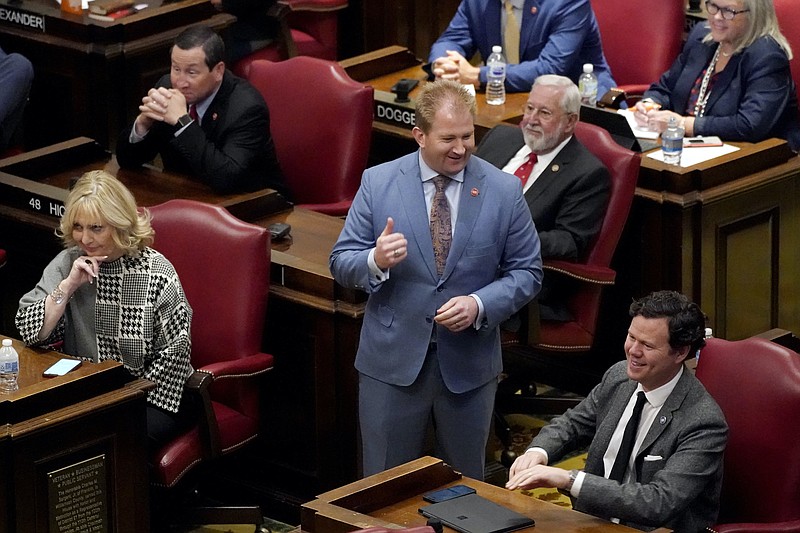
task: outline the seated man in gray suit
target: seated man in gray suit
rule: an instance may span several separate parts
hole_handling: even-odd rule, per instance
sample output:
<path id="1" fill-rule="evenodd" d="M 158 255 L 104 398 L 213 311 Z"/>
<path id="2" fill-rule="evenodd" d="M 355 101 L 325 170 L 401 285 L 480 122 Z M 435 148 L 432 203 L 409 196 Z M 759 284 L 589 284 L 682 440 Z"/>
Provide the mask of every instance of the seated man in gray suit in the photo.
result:
<path id="1" fill-rule="evenodd" d="M 517 175 L 523 181 L 523 191 L 541 241 L 542 259 L 554 258 L 576 261 L 581 257 L 590 241 L 599 230 L 607 204 L 609 192 L 609 174 L 604 165 L 572 135 L 579 117 L 580 96 L 577 86 L 565 76 L 545 75 L 537 78 L 530 92 L 519 128 L 503 125 L 495 127 L 486 134 L 475 154 L 508 173 Z M 571 318 L 561 303 L 566 289 L 560 285 L 560 279 L 546 275 L 539 298 L 541 319 L 570 320 Z"/>
<path id="2" fill-rule="evenodd" d="M 554 487 L 568 492 L 577 510 L 646 530 L 664 526 L 679 532 L 701 531 L 715 523 L 719 509 L 724 449 L 727 441 L 727 426 L 721 410 L 699 381 L 684 365 L 684 361 L 704 345 L 704 316 L 699 307 L 677 292 L 662 290 L 634 302 L 629 309 L 632 319 L 624 346 L 626 359 L 609 368 L 601 381 L 577 407 L 556 418 L 535 437 L 527 450 L 511 467 L 507 489 Z M 565 470 L 547 465 L 591 441 L 584 470 Z"/>

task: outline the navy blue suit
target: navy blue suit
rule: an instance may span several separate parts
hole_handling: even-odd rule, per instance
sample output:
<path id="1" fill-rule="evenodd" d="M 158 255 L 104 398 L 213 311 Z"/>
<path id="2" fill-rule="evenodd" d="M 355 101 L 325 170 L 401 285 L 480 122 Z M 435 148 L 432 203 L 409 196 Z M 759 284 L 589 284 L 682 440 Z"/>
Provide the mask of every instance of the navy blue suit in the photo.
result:
<path id="1" fill-rule="evenodd" d="M 695 119 L 694 134 L 718 136 L 726 141 L 739 141 L 756 142 L 773 137 L 787 138 L 794 151 L 800 149 L 800 131 L 796 90 L 790 72 L 789 61 L 785 53 L 773 39 L 765 36 L 760 38 L 741 52 L 732 56 L 723 71 L 719 73 L 708 100 L 704 116 Z M 644 95 L 661 104 L 663 108 L 685 116 L 690 93 L 697 79 L 710 62 L 717 46 L 716 42 L 703 43 L 702 40 L 710 31 L 705 24 L 697 24 L 690 35 L 682 52 L 671 67 Z"/>
<path id="2" fill-rule="evenodd" d="M 33 68 L 30 62 L 24 57 L 15 53 L 7 54 L 0 48 L 0 99 L 0 150 L 5 149 L 22 117 L 24 108 L 33 79 Z"/>
<path id="3" fill-rule="evenodd" d="M 577 84 L 584 63 L 592 63 L 598 80 L 598 96 L 602 96 L 611 88 L 616 86 L 603 53 L 599 29 L 589 0 L 525 0 L 522 16 L 520 38 L 519 64 L 507 66 L 506 89 L 511 92 L 529 92 L 536 77 L 545 74 L 559 74 L 570 78 Z M 429 61 L 445 56 L 447 50 L 457 51 L 469 60 L 478 50 L 485 61 L 494 45 L 502 45 L 501 18 L 502 1 L 498 0 L 463 0 L 448 27 L 433 45 L 429 57 Z M 486 67 L 482 65 L 480 75 L 481 84 L 486 84 Z"/>
<path id="4" fill-rule="evenodd" d="M 444 384 L 451 394 L 464 395 L 489 384 L 494 388 L 502 368 L 499 325 L 531 300 L 540 289 L 542 276 L 539 241 L 518 180 L 473 155 L 467 163 L 452 243 L 442 277 L 437 274 L 419 162 L 419 151 L 366 170 L 342 231 L 330 257 L 330 268 L 337 282 L 346 287 L 369 292 L 355 366 L 362 375 L 399 389 L 408 390 L 434 358 Z M 390 270 L 388 279 L 379 283 L 371 279 L 367 258 L 386 224 L 388 216 L 393 218 L 395 231 L 403 234 L 408 242 L 408 256 Z M 456 332 L 437 326 L 433 319 L 437 309 L 454 297 L 476 294 L 484 305 L 485 320 L 479 329 L 472 327 Z M 469 449 L 472 460 L 469 465 L 451 464 L 466 474 L 483 476 L 482 464 L 493 398 L 488 398 L 488 416 L 462 416 L 458 422 L 464 425 L 474 423 L 484 427 L 465 438 L 478 442 L 463 442 L 457 434 L 451 447 Z M 405 420 L 412 418 L 419 424 L 419 417 L 408 413 L 409 408 L 399 401 L 388 407 L 398 433 L 405 433 Z M 376 440 L 363 435 L 365 411 L 361 409 L 362 431 L 366 475 L 373 472 L 367 461 Z M 420 449 L 409 449 L 405 455 L 390 449 L 401 461 L 419 457 Z M 436 331 L 436 354 L 428 350 L 435 327 Z M 366 407 L 373 408 L 382 398 L 371 398 Z M 397 441 L 390 441 L 393 448 L 401 447 L 402 434 Z M 421 422 L 428 423 L 426 412 Z M 395 464 L 380 464 L 385 469 Z"/>

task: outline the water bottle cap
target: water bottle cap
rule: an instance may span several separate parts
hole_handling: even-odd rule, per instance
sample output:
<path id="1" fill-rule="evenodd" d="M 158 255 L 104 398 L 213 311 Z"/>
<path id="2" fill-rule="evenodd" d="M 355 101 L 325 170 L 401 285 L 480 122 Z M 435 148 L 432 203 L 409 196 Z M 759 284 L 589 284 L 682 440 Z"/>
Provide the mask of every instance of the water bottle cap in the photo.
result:
<path id="1" fill-rule="evenodd" d="M 12 346 L 12 340 L 10 339 L 3 339 L 2 344 L 2 346 Z"/>
<path id="2" fill-rule="evenodd" d="M 593 64 L 589 63 L 587 63 L 583 65 L 583 72 L 586 73 L 592 73 L 593 71 Z"/>
<path id="3" fill-rule="evenodd" d="M 498 45 L 494 45 L 492 48 L 492 52 L 495 53 L 501 53 L 502 51 L 502 46 Z"/>

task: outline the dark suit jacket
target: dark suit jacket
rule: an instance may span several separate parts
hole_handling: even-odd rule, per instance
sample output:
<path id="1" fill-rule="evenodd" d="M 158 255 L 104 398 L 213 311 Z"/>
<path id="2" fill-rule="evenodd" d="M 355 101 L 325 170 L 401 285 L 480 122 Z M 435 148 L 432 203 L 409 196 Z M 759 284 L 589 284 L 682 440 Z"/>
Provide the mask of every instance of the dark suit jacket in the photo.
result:
<path id="1" fill-rule="evenodd" d="M 785 53 L 771 37 L 762 37 L 740 53 L 732 56 L 724 70 L 718 75 L 709 98 L 704 116 L 696 119 L 694 126 L 694 135 L 715 135 L 727 141 L 757 142 L 774 136 L 787 139 L 794 150 L 800 149 L 800 130 L 796 89 L 790 73 L 789 61 Z M 711 31 L 703 24 L 697 24 L 690 35 L 682 52 L 667 72 L 645 92 L 644 96 L 652 98 L 666 109 L 685 115 L 688 100 L 694 83 L 709 63 L 716 49 L 716 43 L 703 43 L 702 39 Z"/>
<path id="2" fill-rule="evenodd" d="M 609 173 L 601 162 L 573 137 L 556 157 L 550 167 L 531 186 L 525 194 L 541 242 L 542 258 L 556 258 L 575 260 L 581 257 L 590 241 L 599 230 L 607 204 L 609 192 Z M 493 128 L 485 135 L 475 154 L 501 169 L 525 143 L 520 127 L 500 125 Z"/>
<path id="3" fill-rule="evenodd" d="M 530 301 L 539 290 L 542 274 L 538 239 L 522 196 L 519 180 L 500 171 L 476 157 L 471 157 L 466 167 L 452 243 L 442 277 L 437 274 L 419 163 L 419 151 L 366 170 L 340 236 L 331 253 L 330 268 L 337 282 L 346 287 L 369 292 L 355 365 L 359 372 L 389 384 L 405 386 L 414 382 L 425 360 L 433 328 L 437 328 L 437 357 L 442 378 L 450 391 L 460 393 L 472 390 L 496 379 L 502 369 L 499 324 Z M 372 282 L 367 258 L 391 215 L 395 229 L 408 240 L 408 256 L 391 269 L 388 279 L 381 283 Z M 437 309 L 453 297 L 475 293 L 484 305 L 485 322 L 479 330 L 471 327 L 456 334 L 436 325 L 433 319 Z"/>
<path id="4" fill-rule="evenodd" d="M 598 80 L 598 98 L 611 88 L 616 86 L 603 53 L 599 28 L 589 0 L 525 0 L 521 20 L 519 64 L 507 67 L 506 87 L 511 92 L 528 92 L 535 79 L 542 74 L 559 74 L 569 77 L 577 84 L 584 63 L 592 63 Z M 469 60 L 478 50 L 485 61 L 491 53 L 492 45 L 504 44 L 501 32 L 501 14 L 502 2 L 495 0 L 463 0 L 448 27 L 433 45 L 429 57 L 429 62 L 446 55 L 447 50 L 456 50 Z M 482 65 L 480 75 L 481 84 L 486 84 L 486 67 Z"/>
<path id="5" fill-rule="evenodd" d="M 603 457 L 625 407 L 638 384 L 627 377 L 626 369 L 627 361 L 622 361 L 609 368 L 601 382 L 577 407 L 556 418 L 535 437 L 530 446 L 543 448 L 548 454 L 548 463 L 552 464 L 568 453 L 590 442 L 585 470 L 586 475 L 575 505 L 577 510 L 606 518 L 615 517 L 630 525 L 644 530 L 664 526 L 680 532 L 698 532 L 715 523 L 719 509 L 722 475 L 723 455 L 727 439 L 727 426 L 722 411 L 695 376 L 686 369 L 654 420 L 636 457 L 636 483 L 621 485 L 604 477 Z"/>
<path id="6" fill-rule="evenodd" d="M 202 119 L 202 126 L 193 121 L 178 137 L 174 136 L 176 128 L 165 123 L 156 123 L 142 141 L 133 144 L 129 142 L 132 125 L 121 133 L 117 146 L 117 160 L 122 168 L 134 168 L 151 161 L 160 153 L 165 169 L 187 174 L 209 185 L 218 193 L 257 190 L 270 187 L 286 194 L 269 127 L 269 112 L 261 94 L 246 81 L 226 71 L 221 86 Z M 159 80 L 157 87 L 170 87 L 170 76 L 166 75 Z"/>

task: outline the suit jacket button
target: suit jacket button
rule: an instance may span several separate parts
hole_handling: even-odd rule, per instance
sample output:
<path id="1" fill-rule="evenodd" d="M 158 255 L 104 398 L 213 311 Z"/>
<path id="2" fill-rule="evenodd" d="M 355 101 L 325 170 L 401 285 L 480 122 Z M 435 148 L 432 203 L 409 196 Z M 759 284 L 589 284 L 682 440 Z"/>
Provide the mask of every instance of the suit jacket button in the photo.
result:
<path id="1" fill-rule="evenodd" d="M 445 289 L 444 288 L 443 286 L 439 286 L 438 288 L 437 286 L 437 292 L 441 292 Z"/>

